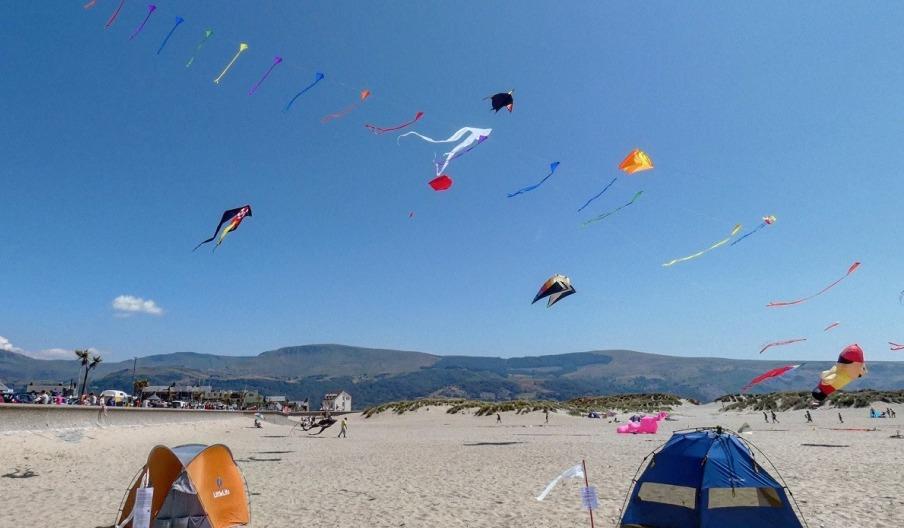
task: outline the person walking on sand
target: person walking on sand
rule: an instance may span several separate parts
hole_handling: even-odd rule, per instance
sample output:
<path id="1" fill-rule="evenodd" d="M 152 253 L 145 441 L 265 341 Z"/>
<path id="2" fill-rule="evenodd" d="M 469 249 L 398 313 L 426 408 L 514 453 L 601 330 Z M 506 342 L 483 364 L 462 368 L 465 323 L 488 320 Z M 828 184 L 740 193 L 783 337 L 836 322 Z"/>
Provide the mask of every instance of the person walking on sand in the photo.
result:
<path id="1" fill-rule="evenodd" d="M 498 412 L 497 415 L 496 413 L 497 419 L 496 424 L 501 423 L 501 416 Z"/>
<path id="2" fill-rule="evenodd" d="M 348 427 L 347 420 L 345 417 L 343 417 L 340 426 L 340 432 L 337 438 L 347 438 L 347 431 Z"/>
<path id="3" fill-rule="evenodd" d="M 548 424 L 549 422 L 549 413 L 548 409 L 546 409 L 544 410 L 545 418 L 545 423 Z"/>
<path id="4" fill-rule="evenodd" d="M 777 419 L 776 415 L 774 411 L 770 411 L 772 420 L 772 423 L 779 423 Z"/>
<path id="5" fill-rule="evenodd" d="M 844 422 L 842 416 L 842 415 L 839 411 L 838 416 L 839 421 L 842 425 Z"/>
<path id="6" fill-rule="evenodd" d="M 765 423 L 769 423 L 769 419 L 767 413 L 764 411 L 763 411 Z"/>
<path id="7" fill-rule="evenodd" d="M 806 422 L 808 423 L 812 423 L 813 421 L 812 417 L 808 409 L 805 413 Z"/>

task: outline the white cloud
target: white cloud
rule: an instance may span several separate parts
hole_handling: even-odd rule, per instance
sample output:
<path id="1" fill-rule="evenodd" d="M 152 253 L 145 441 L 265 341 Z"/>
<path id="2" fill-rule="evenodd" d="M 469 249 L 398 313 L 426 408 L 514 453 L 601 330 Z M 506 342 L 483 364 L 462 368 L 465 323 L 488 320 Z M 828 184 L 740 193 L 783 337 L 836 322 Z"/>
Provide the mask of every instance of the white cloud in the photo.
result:
<path id="1" fill-rule="evenodd" d="M 6 338 L 0 335 L 0 350 L 11 352 L 15 352 L 20 353 L 24 351 L 20 348 L 16 347 Z"/>
<path id="2" fill-rule="evenodd" d="M 36 359 L 41 359 L 52 360 L 54 359 L 73 360 L 77 359 L 73 350 L 58 348 L 52 348 L 44 350 L 32 352 L 23 352 L 23 354 Z"/>
<path id="3" fill-rule="evenodd" d="M 44 359 L 48 360 L 55 359 L 62 359 L 64 360 L 75 359 L 74 351 L 71 349 L 53 348 L 36 351 L 29 351 L 13 345 L 7 338 L 0 336 L 0 350 L 18 353 L 36 359 Z M 97 353 L 97 349 L 89 348 L 92 353 Z"/>
<path id="4" fill-rule="evenodd" d="M 143 313 L 158 316 L 163 315 L 163 309 L 156 305 L 155 301 L 129 295 L 121 295 L 113 299 L 112 306 L 115 311 L 117 316 L 122 317 L 127 317 L 137 313 Z"/>

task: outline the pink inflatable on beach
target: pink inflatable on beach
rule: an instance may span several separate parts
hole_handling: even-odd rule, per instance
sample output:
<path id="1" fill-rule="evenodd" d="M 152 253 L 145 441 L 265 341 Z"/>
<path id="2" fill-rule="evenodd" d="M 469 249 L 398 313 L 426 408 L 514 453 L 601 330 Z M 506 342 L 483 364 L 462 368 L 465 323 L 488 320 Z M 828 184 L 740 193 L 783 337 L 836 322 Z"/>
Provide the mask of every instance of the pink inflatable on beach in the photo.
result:
<path id="1" fill-rule="evenodd" d="M 664 412 L 660 412 L 655 416 L 645 416 L 641 418 L 639 422 L 632 421 L 618 427 L 617 429 L 617 433 L 624 434 L 656 434 L 659 422 L 668 417 L 668 413 Z"/>

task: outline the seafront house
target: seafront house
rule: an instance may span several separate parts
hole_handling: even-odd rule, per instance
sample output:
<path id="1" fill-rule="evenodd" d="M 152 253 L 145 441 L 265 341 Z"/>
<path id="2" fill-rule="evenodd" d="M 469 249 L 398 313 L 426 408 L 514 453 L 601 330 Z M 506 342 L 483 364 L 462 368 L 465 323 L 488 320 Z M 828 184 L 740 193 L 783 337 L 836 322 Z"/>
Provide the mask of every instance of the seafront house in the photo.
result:
<path id="1" fill-rule="evenodd" d="M 321 410 L 328 411 L 350 412 L 352 409 L 352 399 L 349 393 L 343 390 L 338 391 L 325 394 L 322 401 Z"/>
<path id="2" fill-rule="evenodd" d="M 212 386 L 180 386 L 173 384 L 174 385 L 152 386 L 147 386 L 142 389 L 142 395 L 141 399 L 145 400 L 155 395 L 165 402 L 179 401 L 200 401 L 205 394 L 211 391 Z"/>

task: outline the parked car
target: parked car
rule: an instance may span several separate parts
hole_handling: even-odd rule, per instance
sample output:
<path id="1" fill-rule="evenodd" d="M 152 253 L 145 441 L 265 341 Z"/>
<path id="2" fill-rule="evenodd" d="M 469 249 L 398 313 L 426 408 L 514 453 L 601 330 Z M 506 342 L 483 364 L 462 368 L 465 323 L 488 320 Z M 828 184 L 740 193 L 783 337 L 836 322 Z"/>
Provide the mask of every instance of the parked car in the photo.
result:
<path id="1" fill-rule="evenodd" d="M 184 401 L 179 400 L 175 400 L 169 403 L 171 408 L 181 409 L 186 408 L 188 407 L 188 403 Z"/>
<path id="2" fill-rule="evenodd" d="M 11 395 L 10 403 L 20 403 L 29 404 L 35 402 L 35 398 L 31 395 L 27 393 L 19 393 Z"/>

